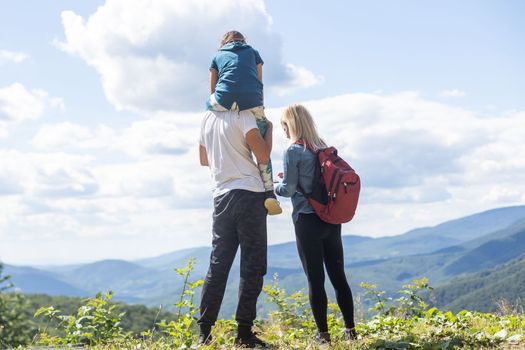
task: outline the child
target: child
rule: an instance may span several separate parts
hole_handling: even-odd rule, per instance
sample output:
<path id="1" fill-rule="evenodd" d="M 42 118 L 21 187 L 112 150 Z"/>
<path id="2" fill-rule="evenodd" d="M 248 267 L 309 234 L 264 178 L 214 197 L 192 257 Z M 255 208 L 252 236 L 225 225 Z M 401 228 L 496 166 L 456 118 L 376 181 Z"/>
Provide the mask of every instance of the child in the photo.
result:
<path id="1" fill-rule="evenodd" d="M 207 103 L 207 110 L 223 111 L 232 110 L 237 111 L 250 110 L 255 116 L 260 133 L 264 137 L 267 128 L 268 122 L 264 114 L 263 99 L 262 67 L 263 61 L 257 51 L 247 44 L 243 35 L 237 31 L 229 31 L 222 37 L 220 49 L 213 59 L 210 68 L 210 83 L 211 95 Z M 266 164 L 258 164 L 266 192 L 265 206 L 269 215 L 275 215 L 283 212 L 275 196 L 273 182 L 271 160 Z"/>

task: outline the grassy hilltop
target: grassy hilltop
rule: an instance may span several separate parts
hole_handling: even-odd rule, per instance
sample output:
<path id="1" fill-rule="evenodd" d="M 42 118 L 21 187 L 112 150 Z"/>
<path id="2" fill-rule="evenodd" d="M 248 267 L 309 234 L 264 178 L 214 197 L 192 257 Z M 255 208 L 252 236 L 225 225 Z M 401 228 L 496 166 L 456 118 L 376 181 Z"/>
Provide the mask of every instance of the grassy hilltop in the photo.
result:
<path id="1" fill-rule="evenodd" d="M 176 313 L 169 313 L 145 308 L 140 310 L 112 301 L 112 292 L 85 299 L 47 299 L 42 296 L 26 299 L 18 294 L 0 293 L 0 348 L 46 346 L 58 348 L 77 346 L 99 349 L 190 349 L 197 348 L 196 342 L 198 334 L 196 323 L 198 311 L 194 301 L 195 289 L 202 285 L 202 280 L 192 281 L 191 274 L 193 261 L 176 271 L 186 281 L 183 291 L 175 304 Z M 360 286 L 366 291 L 361 298 L 357 298 L 357 330 L 360 338 L 352 343 L 341 340 L 343 325 L 341 316 L 336 304 L 330 303 L 329 327 L 333 338 L 331 349 L 478 349 L 488 348 L 520 349 L 525 348 L 525 313 L 517 308 L 502 307 L 496 313 L 483 313 L 464 310 L 457 313 L 445 312 L 429 306 L 428 301 L 432 295 L 432 289 L 425 278 L 403 286 L 397 299 L 388 297 L 374 285 L 365 283 Z M 257 323 L 256 327 L 260 335 L 276 349 L 310 349 L 327 348 L 312 341 L 316 329 L 306 297 L 302 292 L 287 293 L 275 279 L 272 284 L 266 285 L 264 291 L 267 301 L 273 306 L 268 318 Z M 218 322 L 213 331 L 213 344 L 200 349 L 231 349 L 235 335 L 235 322 L 231 319 L 223 319 Z M 30 300 L 34 309 L 38 303 L 55 301 L 59 304 L 39 308 L 34 319 L 25 324 L 18 311 L 31 309 Z M 16 313 L 8 313 L 14 307 L 18 308 Z M 142 320 L 142 329 L 135 327 L 141 323 L 136 320 Z M 26 339 L 17 336 L 25 333 Z M 3 282 L 9 281 L 5 276 Z"/>
<path id="2" fill-rule="evenodd" d="M 446 222 L 433 227 L 416 229 L 399 236 L 376 238 L 357 236 L 343 236 L 347 272 L 355 297 L 358 340 L 351 344 L 341 340 L 343 324 L 336 304 L 331 303 L 329 324 L 333 340 L 332 349 L 475 349 L 491 348 L 525 349 L 525 316 L 522 302 L 525 298 L 525 206 L 496 209 Z M 102 349 L 191 349 L 197 347 L 197 298 L 207 266 L 209 247 L 177 251 L 157 257 L 135 261 L 106 260 L 88 264 L 42 268 L 22 266 L 5 266 L 8 276 L 2 277 L 3 267 L 0 262 L 0 348 L 47 346 L 57 348 L 77 346 Z M 268 247 L 269 264 L 264 292 L 259 301 L 258 314 L 262 319 L 256 324 L 260 335 L 276 349 L 315 349 L 320 347 L 312 341 L 316 331 L 307 299 L 303 292 L 307 283 L 292 242 Z M 222 308 L 221 319 L 214 329 L 214 343 L 202 349 L 231 349 L 235 335 L 235 321 L 231 318 L 237 303 L 238 264 L 234 264 Z M 437 288 L 431 288 L 421 276 L 427 276 Z M 187 265 L 173 273 L 173 266 L 181 266 L 192 256 Z M 271 279 L 276 273 L 280 281 Z"/>

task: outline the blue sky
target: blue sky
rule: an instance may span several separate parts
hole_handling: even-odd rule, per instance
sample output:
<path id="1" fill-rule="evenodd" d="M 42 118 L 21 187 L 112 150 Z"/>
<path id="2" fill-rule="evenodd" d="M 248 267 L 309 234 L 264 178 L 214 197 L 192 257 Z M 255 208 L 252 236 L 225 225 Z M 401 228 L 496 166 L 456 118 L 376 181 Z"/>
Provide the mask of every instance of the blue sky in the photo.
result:
<path id="1" fill-rule="evenodd" d="M 274 20 L 274 29 L 283 33 L 283 53 L 291 60 L 301 60 L 301 64 L 325 76 L 327 83 L 308 91 L 308 97 L 316 98 L 320 96 L 359 91 L 372 92 L 378 90 L 393 92 L 401 90 L 419 90 L 430 96 L 452 86 L 470 92 L 462 102 L 481 109 L 488 103 L 497 105 L 501 109 L 523 108 L 524 102 L 525 82 L 520 77 L 525 76 L 525 45 L 519 43 L 525 35 L 525 28 L 522 19 L 525 3 L 518 1 L 495 2 L 491 1 L 343 1 L 304 2 L 291 0 L 287 1 L 268 1 L 268 11 Z"/>
<path id="2" fill-rule="evenodd" d="M 207 93 L 207 67 L 222 33 L 233 28 L 241 29 L 265 60 L 264 76 L 266 102 L 269 118 L 278 123 L 283 106 L 303 101 L 312 111 L 325 138 L 342 150 L 363 177 L 364 191 L 357 218 L 343 229 L 348 233 L 377 236 L 393 234 L 494 207 L 525 203 L 524 97 L 525 26 L 520 16 L 525 8 L 522 1 L 340 1 L 306 2 L 293 0 L 219 0 L 207 8 L 189 0 L 141 2 L 118 0 L 71 2 L 67 1 L 33 1 L 4 3 L 0 18 L 0 259 L 10 263 L 66 263 L 108 258 L 138 258 L 209 243 L 211 183 L 207 169 L 197 166 L 195 149 L 201 112 Z M 269 239 L 272 244 L 293 239 L 289 202 L 284 199 L 285 215 L 269 219 Z M 277 128 L 273 156 L 277 169 L 287 142 Z"/>

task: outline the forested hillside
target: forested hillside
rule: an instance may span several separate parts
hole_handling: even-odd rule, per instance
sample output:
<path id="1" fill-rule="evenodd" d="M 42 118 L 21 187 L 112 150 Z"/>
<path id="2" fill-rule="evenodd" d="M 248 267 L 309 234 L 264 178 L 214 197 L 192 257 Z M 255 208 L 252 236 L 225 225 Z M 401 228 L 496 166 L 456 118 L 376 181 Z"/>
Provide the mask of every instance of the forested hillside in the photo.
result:
<path id="1" fill-rule="evenodd" d="M 457 312 L 462 309 L 467 309 L 476 310 L 484 312 L 493 312 L 505 307 L 519 311 L 523 311 L 525 303 L 525 255 L 517 259 L 493 269 L 486 270 L 459 278 L 453 280 L 435 289 L 434 293 L 437 305 Z"/>

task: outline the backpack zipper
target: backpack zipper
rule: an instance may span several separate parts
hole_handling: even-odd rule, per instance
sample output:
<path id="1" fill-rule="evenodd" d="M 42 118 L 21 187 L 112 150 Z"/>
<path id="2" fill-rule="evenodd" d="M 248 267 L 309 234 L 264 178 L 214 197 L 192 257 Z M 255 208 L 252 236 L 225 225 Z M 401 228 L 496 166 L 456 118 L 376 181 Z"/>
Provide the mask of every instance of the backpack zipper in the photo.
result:
<path id="1" fill-rule="evenodd" d="M 334 183 L 336 176 L 339 171 L 339 169 L 336 169 L 333 174 L 331 180 L 328 193 L 328 197 L 331 198 L 332 191 L 333 189 Z"/>
<path id="2" fill-rule="evenodd" d="M 341 173 L 337 182 L 337 186 L 332 196 L 333 196 L 333 200 L 335 201 L 336 197 L 336 195 L 342 182 L 341 181 L 344 175 L 345 175 L 343 172 L 342 175 Z M 345 194 L 346 192 L 346 182 L 345 184 Z"/>

